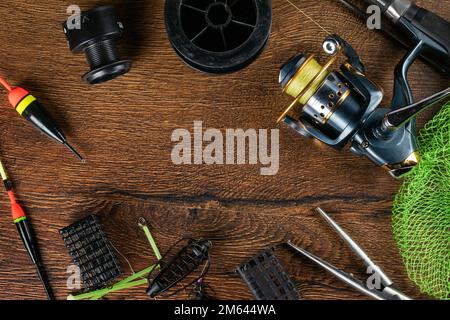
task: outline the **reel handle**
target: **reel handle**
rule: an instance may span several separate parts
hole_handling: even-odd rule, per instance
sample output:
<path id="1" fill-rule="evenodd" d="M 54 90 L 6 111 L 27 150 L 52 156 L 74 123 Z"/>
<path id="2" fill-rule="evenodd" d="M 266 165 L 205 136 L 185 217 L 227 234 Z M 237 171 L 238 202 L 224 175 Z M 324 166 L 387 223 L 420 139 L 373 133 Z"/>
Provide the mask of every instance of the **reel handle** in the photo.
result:
<path id="1" fill-rule="evenodd" d="M 389 129 L 395 129 L 400 127 L 406 123 L 410 121 L 416 117 L 422 112 L 428 108 L 432 106 L 438 102 L 450 97 L 450 87 L 429 97 L 421 101 L 390 112 L 385 115 L 383 122 L 383 126 Z"/>

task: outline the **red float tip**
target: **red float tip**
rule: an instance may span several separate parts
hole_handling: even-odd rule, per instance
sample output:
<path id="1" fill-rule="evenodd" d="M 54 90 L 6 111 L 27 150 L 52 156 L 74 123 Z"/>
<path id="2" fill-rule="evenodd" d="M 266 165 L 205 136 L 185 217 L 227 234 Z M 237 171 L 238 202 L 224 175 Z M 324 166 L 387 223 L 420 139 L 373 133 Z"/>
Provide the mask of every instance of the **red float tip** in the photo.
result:
<path id="1" fill-rule="evenodd" d="M 28 91 L 20 87 L 15 87 L 17 88 L 14 88 L 10 91 L 9 92 L 8 98 L 11 105 L 12 105 L 15 109 L 17 106 L 29 93 Z"/>

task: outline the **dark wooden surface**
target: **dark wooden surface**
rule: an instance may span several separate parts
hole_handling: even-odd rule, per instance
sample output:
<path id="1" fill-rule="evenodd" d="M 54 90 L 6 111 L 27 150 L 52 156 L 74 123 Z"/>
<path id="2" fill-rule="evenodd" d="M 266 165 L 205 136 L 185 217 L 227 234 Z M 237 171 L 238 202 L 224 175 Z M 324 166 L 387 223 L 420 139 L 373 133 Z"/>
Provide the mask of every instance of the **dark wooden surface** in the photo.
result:
<path id="1" fill-rule="evenodd" d="M 134 69 L 126 76 L 101 86 L 91 87 L 81 82 L 80 77 L 87 69 L 83 55 L 73 56 L 69 51 L 61 29 L 69 2 L 56 0 L 43 2 L 11 0 L 0 2 L 0 72 L 12 82 L 26 87 L 42 100 L 73 142 L 87 158 L 87 164 L 80 164 L 64 149 L 39 135 L 7 106 L 7 100 L 2 98 L 0 130 L 1 153 L 15 183 L 18 195 L 30 215 L 37 234 L 52 285 L 59 299 L 67 297 L 66 272 L 70 260 L 57 231 L 89 214 L 98 213 L 112 242 L 137 270 L 154 262 L 144 236 L 136 225 L 140 216 L 146 217 L 162 252 L 182 236 L 205 237 L 214 241 L 213 264 L 208 280 L 218 299 L 252 299 L 251 294 L 234 271 L 239 264 L 262 249 L 291 237 L 310 250 L 348 272 L 360 274 L 364 266 L 311 209 L 320 205 L 332 213 L 334 218 L 358 241 L 404 292 L 415 298 L 425 298 L 408 279 L 391 232 L 391 200 L 401 184 L 381 169 L 346 152 L 339 153 L 304 140 L 285 128 L 281 128 L 280 170 L 277 176 L 260 176 L 258 166 L 174 166 L 171 161 L 171 132 L 178 127 L 192 130 L 194 120 L 203 120 L 204 126 L 216 128 L 276 128 L 275 119 L 289 100 L 280 96 L 277 81 L 279 66 L 296 52 L 317 52 L 325 34 L 283 0 L 273 0 L 273 28 L 270 43 L 260 58 L 245 71 L 215 78 L 192 70 L 182 63 L 168 43 L 164 27 L 163 0 L 117 2 L 128 31 L 122 45 L 123 55 L 134 59 Z M 329 29 L 348 39 L 360 53 L 369 70 L 368 76 L 385 88 L 387 103 L 391 97 L 394 66 L 405 51 L 381 35 L 367 30 L 359 20 L 332 1 L 292 0 Z M 7 197 L 2 194 L 0 205 L 0 299 L 44 299 L 42 289 L 10 219 Z M 361 299 L 365 298 L 306 261 L 284 253 L 280 255 L 306 299 Z M 417 98 L 421 98 L 447 86 L 448 80 L 421 62 L 413 67 L 410 77 Z M 418 1 L 450 19 L 450 1 Z M 146 299 L 143 287 L 126 293 L 116 294 L 110 298 Z M 97 1 L 77 1 L 84 9 L 94 5 Z M 125 272 L 130 272 L 123 261 Z"/>

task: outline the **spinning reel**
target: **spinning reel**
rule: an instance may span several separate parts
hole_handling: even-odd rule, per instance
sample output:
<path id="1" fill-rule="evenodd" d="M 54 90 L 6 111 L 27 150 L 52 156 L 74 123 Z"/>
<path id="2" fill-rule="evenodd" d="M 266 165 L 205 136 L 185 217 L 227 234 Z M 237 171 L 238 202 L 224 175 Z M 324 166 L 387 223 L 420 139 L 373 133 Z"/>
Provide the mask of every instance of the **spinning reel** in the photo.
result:
<path id="1" fill-rule="evenodd" d="M 303 136 L 316 139 L 338 150 L 349 144 L 352 152 L 360 156 L 366 156 L 374 163 L 388 170 L 392 176 L 399 177 L 408 172 L 419 163 L 419 154 L 417 149 L 416 126 L 415 118 L 421 112 L 435 103 L 449 96 L 450 92 L 449 88 L 417 103 L 413 103 L 412 92 L 407 80 L 407 75 L 409 68 L 420 54 L 423 43 L 414 48 L 398 65 L 395 72 L 394 97 L 390 108 L 379 108 L 383 98 L 383 90 L 365 76 L 366 69 L 355 50 L 345 41 L 336 34 L 325 39 L 323 49 L 331 58 L 322 67 L 314 57 L 301 54 L 294 57 L 281 68 L 279 80 L 284 93 L 295 99 L 279 118 L 278 122 L 282 121 Z M 341 55 L 347 59 L 340 67 L 340 72 L 331 70 L 331 68 Z"/>

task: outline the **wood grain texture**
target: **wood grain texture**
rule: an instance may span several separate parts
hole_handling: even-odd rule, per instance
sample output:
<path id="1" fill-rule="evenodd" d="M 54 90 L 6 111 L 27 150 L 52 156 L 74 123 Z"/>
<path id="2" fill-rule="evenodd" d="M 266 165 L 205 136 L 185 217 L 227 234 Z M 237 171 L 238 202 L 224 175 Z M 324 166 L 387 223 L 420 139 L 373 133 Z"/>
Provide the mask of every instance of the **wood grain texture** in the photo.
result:
<path id="1" fill-rule="evenodd" d="M 164 27 L 164 1 L 107 1 L 117 4 L 128 32 L 121 44 L 122 55 L 135 61 L 132 72 L 107 84 L 93 87 L 83 83 L 79 77 L 88 69 L 83 55 L 73 56 L 68 49 L 60 24 L 66 19 L 66 7 L 73 2 L 56 0 L 36 1 L 12 0 L 0 3 L 0 73 L 14 83 L 24 86 L 40 98 L 87 160 L 86 164 L 77 163 L 64 149 L 39 135 L 2 102 L 0 129 L 1 153 L 16 185 L 17 193 L 33 221 L 52 285 L 59 299 L 67 297 L 66 272 L 70 260 L 57 231 L 91 213 L 99 214 L 110 238 L 119 251 L 126 256 L 136 270 L 154 262 L 145 239 L 136 224 L 140 215 L 146 218 L 163 252 L 182 236 L 205 237 L 214 241 L 213 264 L 208 280 L 218 299 L 252 299 L 251 294 L 234 271 L 239 264 L 265 247 L 293 238 L 313 252 L 346 271 L 360 274 L 364 267 L 311 209 L 319 205 L 330 211 L 338 222 L 357 240 L 394 280 L 400 289 L 415 298 L 424 298 L 407 277 L 392 235 L 390 212 L 393 197 L 400 185 L 381 169 L 346 152 L 339 153 L 304 140 L 285 128 L 281 129 L 280 171 L 275 177 L 259 176 L 259 166 L 177 166 L 171 163 L 171 132 L 178 128 L 192 129 L 194 120 L 202 120 L 206 128 L 276 128 L 275 120 L 289 100 L 281 96 L 277 83 L 279 66 L 297 52 L 317 52 L 325 35 L 284 0 L 273 0 L 273 29 L 269 45 L 258 60 L 243 71 L 226 76 L 212 77 L 193 70 L 182 63 L 169 44 Z M 359 20 L 332 1 L 293 0 L 328 29 L 340 34 L 354 45 L 369 68 L 368 76 L 386 89 L 386 104 L 391 98 L 394 65 L 406 52 L 384 36 L 367 30 Z M 0 299 L 44 299 L 43 292 L 10 220 L 7 197 L 0 196 Z M 365 298 L 302 259 L 281 251 L 280 256 L 306 299 L 361 299 Z M 420 61 L 413 67 L 410 77 L 417 98 L 422 98 L 448 86 L 448 80 Z M 450 1 L 418 1 L 450 19 Z M 110 296 L 115 299 L 146 299 L 143 288 Z M 97 1 L 79 1 L 83 9 L 94 6 Z M 423 123 L 433 114 L 429 113 L 419 121 Z"/>

